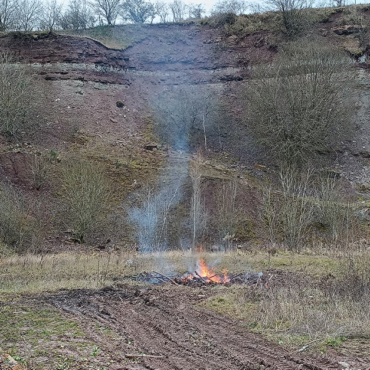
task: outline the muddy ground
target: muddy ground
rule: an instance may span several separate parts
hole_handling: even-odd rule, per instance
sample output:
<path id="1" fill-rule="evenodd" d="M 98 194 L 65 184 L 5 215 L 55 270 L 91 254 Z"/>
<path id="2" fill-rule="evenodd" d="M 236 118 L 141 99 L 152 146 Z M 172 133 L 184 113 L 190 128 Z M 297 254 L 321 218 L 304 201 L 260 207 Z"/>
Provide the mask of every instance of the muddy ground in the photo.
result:
<path id="1" fill-rule="evenodd" d="M 200 303 L 218 292 L 214 288 L 208 287 L 199 288 L 164 286 L 140 288 L 121 284 L 118 288 L 105 288 L 101 290 L 79 290 L 64 292 L 41 299 L 58 308 L 69 318 L 78 321 L 84 332 L 89 333 L 96 346 L 115 363 L 106 369 L 124 370 L 145 369 L 157 370 L 230 369 L 308 369 L 312 370 L 331 369 L 342 369 L 340 362 L 346 361 L 353 369 L 369 369 L 365 359 L 345 358 L 339 354 L 313 356 L 303 352 L 289 350 L 269 342 L 255 334 L 251 334 L 242 322 L 220 316 L 202 307 Z M 102 326 L 118 334 L 110 340 L 95 334 L 97 325 Z M 83 369 L 87 367 L 77 367 Z"/>

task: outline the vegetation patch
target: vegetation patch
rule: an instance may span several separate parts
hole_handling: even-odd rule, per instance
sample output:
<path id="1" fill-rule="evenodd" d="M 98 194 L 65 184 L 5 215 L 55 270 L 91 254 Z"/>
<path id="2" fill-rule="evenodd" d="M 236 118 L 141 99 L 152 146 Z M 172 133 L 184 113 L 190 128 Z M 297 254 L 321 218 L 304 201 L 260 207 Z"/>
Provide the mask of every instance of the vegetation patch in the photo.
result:
<path id="1" fill-rule="evenodd" d="M 33 369 L 46 369 L 50 368 L 59 369 L 71 369 L 82 365 L 84 361 L 81 361 L 87 349 L 94 344 L 87 340 L 85 335 L 79 328 L 77 322 L 63 318 L 58 311 L 51 307 L 39 306 L 32 302 L 14 302 L 2 303 L 0 307 L 0 346 L 3 352 L 8 353 L 17 361 L 24 364 Z"/>
<path id="2" fill-rule="evenodd" d="M 368 336 L 370 331 L 370 318 L 365 309 L 367 298 L 362 299 L 356 298 L 350 299 L 331 286 L 326 285 L 324 281 L 318 282 L 307 276 L 287 276 L 283 279 L 279 274 L 269 280 L 268 284 L 252 287 L 246 287 L 234 286 L 207 300 L 204 305 L 218 313 L 243 320 L 248 328 L 254 332 L 259 333 L 280 344 L 288 345 L 298 349 L 309 350 L 322 353 L 332 347 L 340 347 L 347 338 L 355 338 Z"/>

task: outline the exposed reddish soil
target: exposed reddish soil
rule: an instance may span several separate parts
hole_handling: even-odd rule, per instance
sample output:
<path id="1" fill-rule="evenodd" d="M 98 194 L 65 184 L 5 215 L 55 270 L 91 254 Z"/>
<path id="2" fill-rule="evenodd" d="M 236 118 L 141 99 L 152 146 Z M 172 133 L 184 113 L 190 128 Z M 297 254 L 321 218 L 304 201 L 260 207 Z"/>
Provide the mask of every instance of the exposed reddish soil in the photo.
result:
<path id="1" fill-rule="evenodd" d="M 109 49 L 97 41 L 86 38 L 52 34 L 28 35 L 16 33 L 0 38 L 0 46 L 2 50 L 8 50 L 23 62 L 40 65 L 39 70 L 46 80 L 61 80 L 76 79 L 84 81 L 99 81 L 104 83 L 127 84 L 139 77 L 144 77 L 148 84 L 169 84 L 241 81 L 246 76 L 248 67 L 252 63 L 271 60 L 275 53 L 275 49 L 270 47 L 266 32 L 259 32 L 248 36 L 240 40 L 234 37 L 227 38 L 218 30 L 206 26 L 188 25 L 159 25 L 143 27 L 139 32 L 143 32 L 143 39 L 124 50 L 117 50 Z"/>
<path id="2" fill-rule="evenodd" d="M 157 287 L 140 289 L 122 285 L 119 289 L 107 288 L 97 291 L 77 290 L 49 297 L 48 301 L 65 312 L 68 316 L 78 320 L 86 332 L 94 335 L 94 327 L 99 324 L 111 329 L 120 336 L 119 342 L 103 340 L 95 335 L 92 339 L 106 353 L 110 353 L 119 365 L 115 365 L 115 370 L 172 369 L 184 370 L 205 369 L 213 370 L 238 369 L 298 369 L 307 370 L 342 369 L 338 362 L 345 360 L 335 355 L 312 357 L 304 353 L 292 352 L 271 343 L 256 335 L 249 333 L 241 322 L 223 317 L 201 308 L 199 304 L 213 293 L 211 288 L 196 289 L 177 287 Z M 347 363 L 358 368 L 366 368 L 366 363 L 346 358 Z M 138 357 L 130 356 L 142 354 Z"/>
<path id="3" fill-rule="evenodd" d="M 105 46 L 91 39 L 53 34 L 47 34 L 33 35 L 18 33 L 13 33 L 8 36 L 0 37 L 0 45 L 3 50 L 8 50 L 20 60 L 29 63 L 86 63 L 100 65 L 107 65 L 118 68 L 125 68 L 125 63 L 121 52 L 106 48 Z"/>

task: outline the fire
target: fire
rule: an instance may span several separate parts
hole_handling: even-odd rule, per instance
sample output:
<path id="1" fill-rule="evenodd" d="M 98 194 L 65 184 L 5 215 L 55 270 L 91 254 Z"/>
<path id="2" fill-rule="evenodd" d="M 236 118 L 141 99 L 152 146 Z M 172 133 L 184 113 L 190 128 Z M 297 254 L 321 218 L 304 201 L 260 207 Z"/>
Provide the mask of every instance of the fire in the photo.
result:
<path id="1" fill-rule="evenodd" d="M 193 274 L 189 274 L 184 277 L 183 280 L 187 282 L 187 281 L 195 279 L 201 279 L 208 283 L 210 282 L 219 283 L 226 283 L 230 281 L 230 279 L 227 274 L 227 270 L 223 270 L 223 275 L 220 275 L 216 274 L 214 268 L 209 268 L 206 263 L 204 259 L 202 259 L 204 258 L 200 259 L 198 263 L 198 267 L 195 273 Z"/>

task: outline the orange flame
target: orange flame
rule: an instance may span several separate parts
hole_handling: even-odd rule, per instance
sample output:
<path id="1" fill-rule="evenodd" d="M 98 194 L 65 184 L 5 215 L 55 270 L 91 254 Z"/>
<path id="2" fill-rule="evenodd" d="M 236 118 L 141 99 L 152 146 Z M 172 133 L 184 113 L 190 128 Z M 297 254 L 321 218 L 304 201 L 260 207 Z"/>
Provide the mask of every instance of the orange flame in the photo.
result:
<path id="1" fill-rule="evenodd" d="M 195 275 L 191 274 L 187 275 L 183 280 L 187 282 L 196 278 L 199 276 L 205 281 L 207 282 L 222 283 L 226 283 L 230 281 L 230 280 L 227 274 L 227 270 L 223 270 L 223 276 L 221 275 L 216 274 L 214 268 L 209 268 L 206 263 L 204 259 L 203 258 L 199 261 L 197 270 Z"/>

